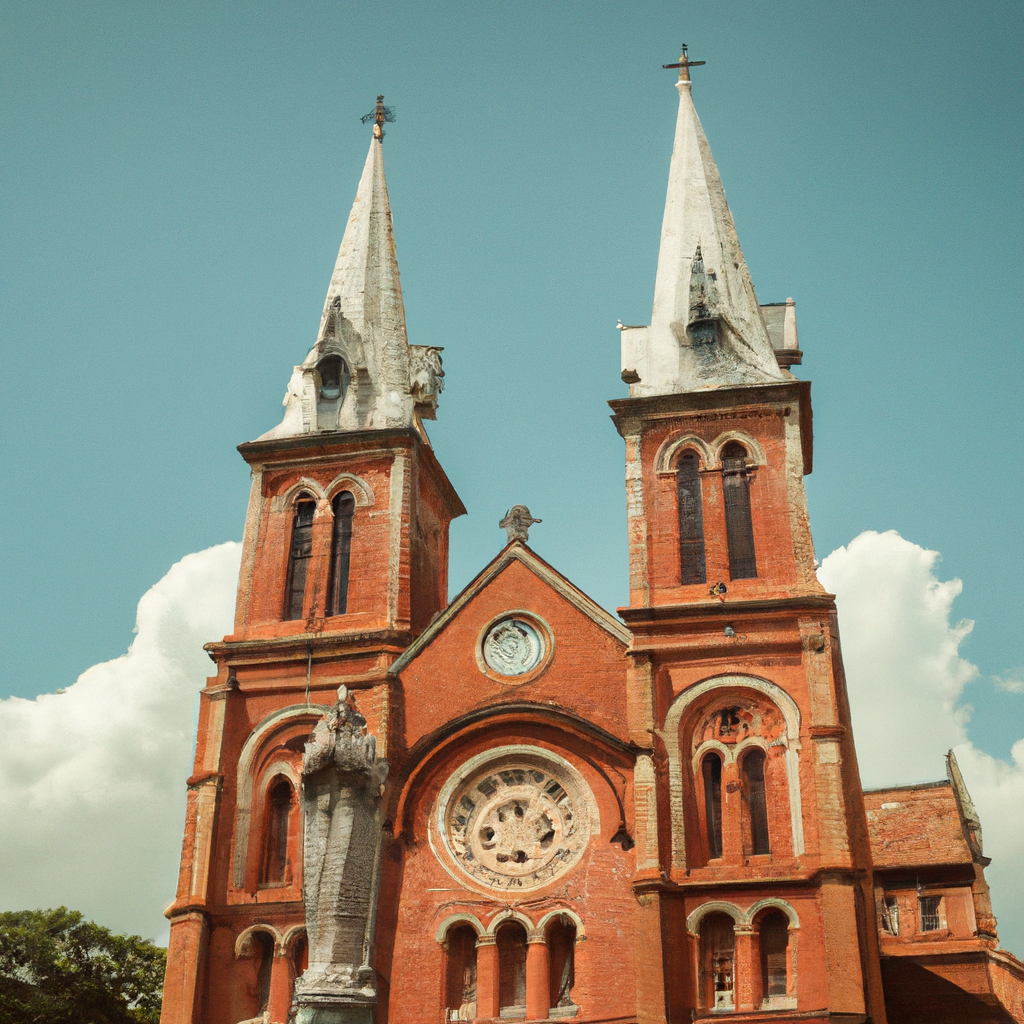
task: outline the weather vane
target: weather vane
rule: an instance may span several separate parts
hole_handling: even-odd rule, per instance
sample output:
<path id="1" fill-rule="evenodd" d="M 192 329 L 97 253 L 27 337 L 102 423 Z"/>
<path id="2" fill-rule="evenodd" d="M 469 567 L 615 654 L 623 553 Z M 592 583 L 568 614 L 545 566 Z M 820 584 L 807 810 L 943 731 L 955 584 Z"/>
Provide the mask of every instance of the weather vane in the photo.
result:
<path id="1" fill-rule="evenodd" d="M 688 61 L 688 45 L 683 43 L 681 48 L 682 52 L 679 62 L 670 64 L 662 65 L 663 69 L 679 69 L 679 74 L 680 80 L 686 81 L 690 81 L 689 68 L 706 64 L 706 61 Z"/>
<path id="2" fill-rule="evenodd" d="M 372 120 L 375 122 L 373 132 L 376 138 L 380 139 L 384 138 L 383 123 L 393 123 L 396 119 L 394 108 L 390 106 L 385 106 L 383 102 L 384 96 L 378 94 L 375 110 L 365 115 L 360 120 L 364 124 Z"/>

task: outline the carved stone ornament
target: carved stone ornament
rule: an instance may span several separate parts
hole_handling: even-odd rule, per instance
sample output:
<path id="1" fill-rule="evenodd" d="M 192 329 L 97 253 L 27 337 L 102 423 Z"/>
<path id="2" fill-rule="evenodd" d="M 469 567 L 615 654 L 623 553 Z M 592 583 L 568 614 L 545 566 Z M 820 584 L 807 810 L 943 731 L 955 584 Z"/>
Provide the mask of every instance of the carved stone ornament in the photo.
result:
<path id="1" fill-rule="evenodd" d="M 441 810 L 445 844 L 457 867 L 477 882 L 491 889 L 523 891 L 541 887 L 569 872 L 585 852 L 591 835 L 590 798 L 582 781 L 557 761 L 527 756 L 500 758 L 478 768 L 452 790 Z"/>
<path id="2" fill-rule="evenodd" d="M 495 623 L 488 631 L 483 641 L 482 650 L 485 663 L 495 673 L 506 676 L 516 676 L 528 673 L 539 664 L 545 652 L 545 641 L 536 627 L 521 618 L 510 617 Z"/>

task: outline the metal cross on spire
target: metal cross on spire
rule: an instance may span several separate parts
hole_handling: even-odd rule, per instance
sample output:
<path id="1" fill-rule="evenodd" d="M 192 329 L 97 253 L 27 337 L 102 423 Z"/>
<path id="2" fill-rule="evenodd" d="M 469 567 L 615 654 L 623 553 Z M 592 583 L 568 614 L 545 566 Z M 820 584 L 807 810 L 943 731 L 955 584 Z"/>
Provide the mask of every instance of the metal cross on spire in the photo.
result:
<path id="1" fill-rule="evenodd" d="M 690 81 L 689 68 L 706 64 L 706 61 L 688 61 L 688 48 L 687 44 L 683 43 L 681 48 L 682 52 L 679 62 L 670 64 L 662 65 L 663 69 L 679 69 L 679 79 L 682 81 Z"/>
<path id="2" fill-rule="evenodd" d="M 396 119 L 394 108 L 390 106 L 385 106 L 383 102 L 384 96 L 378 95 L 377 102 L 375 110 L 365 115 L 361 118 L 361 122 L 365 124 L 371 120 L 375 122 L 373 132 L 375 138 L 383 139 L 384 135 L 383 127 L 384 123 L 393 123 Z"/>

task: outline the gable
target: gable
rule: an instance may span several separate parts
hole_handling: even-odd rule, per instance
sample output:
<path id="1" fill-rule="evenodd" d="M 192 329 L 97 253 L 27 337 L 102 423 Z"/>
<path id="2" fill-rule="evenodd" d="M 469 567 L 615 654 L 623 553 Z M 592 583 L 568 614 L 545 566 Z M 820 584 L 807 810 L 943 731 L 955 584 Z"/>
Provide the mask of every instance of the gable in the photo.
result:
<path id="1" fill-rule="evenodd" d="M 631 635 L 618 621 L 520 543 L 512 543 L 445 610 L 390 669 L 400 679 L 407 748 L 456 719 L 488 707 L 515 704 L 541 705 L 566 711 L 626 740 L 626 649 Z"/>

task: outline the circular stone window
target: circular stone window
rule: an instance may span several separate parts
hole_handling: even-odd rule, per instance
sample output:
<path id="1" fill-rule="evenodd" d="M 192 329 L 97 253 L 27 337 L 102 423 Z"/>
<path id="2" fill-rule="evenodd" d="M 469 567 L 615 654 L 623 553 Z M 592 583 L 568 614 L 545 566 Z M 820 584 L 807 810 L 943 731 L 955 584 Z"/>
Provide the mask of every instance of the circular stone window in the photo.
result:
<path id="1" fill-rule="evenodd" d="M 460 870 L 489 888 L 523 890 L 541 887 L 569 871 L 585 852 L 593 829 L 597 828 L 593 798 L 583 778 L 566 762 L 537 748 L 500 748 L 468 763 L 451 779 L 442 792 L 437 820 L 449 855 Z"/>
<path id="2" fill-rule="evenodd" d="M 524 618 L 509 616 L 494 623 L 485 633 L 482 643 L 482 654 L 484 662 L 491 671 L 501 676 L 512 677 L 527 674 L 539 665 L 546 652 L 547 642 L 538 627 Z"/>

